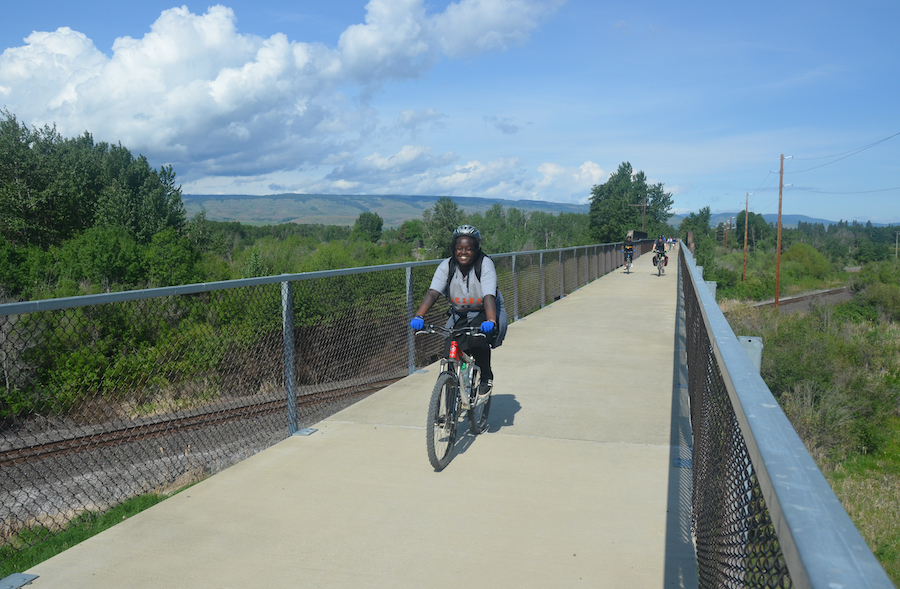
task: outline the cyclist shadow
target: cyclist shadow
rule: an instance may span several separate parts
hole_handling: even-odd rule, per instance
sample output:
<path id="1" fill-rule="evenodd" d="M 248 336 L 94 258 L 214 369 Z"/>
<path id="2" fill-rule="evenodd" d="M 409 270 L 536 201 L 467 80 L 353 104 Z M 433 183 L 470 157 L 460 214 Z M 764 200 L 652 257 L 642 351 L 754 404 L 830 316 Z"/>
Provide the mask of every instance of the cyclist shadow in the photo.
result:
<path id="1" fill-rule="evenodd" d="M 512 425 L 516 415 L 522 407 L 516 399 L 515 395 L 491 395 L 491 412 L 488 418 L 487 429 L 483 432 L 492 434 Z M 456 445 L 453 450 L 453 454 L 462 454 L 472 446 L 478 436 L 474 435 L 469 431 L 468 422 L 465 415 L 459 423 L 459 431 L 464 433 L 456 438 Z"/>
<path id="2" fill-rule="evenodd" d="M 514 416 L 522 407 L 512 394 L 498 395 L 492 395 L 490 411 L 487 426 L 485 433 L 496 433 L 504 427 L 512 426 L 514 422 Z M 454 454 L 464 453 L 478 438 L 469 431 L 466 416 L 462 416 L 459 426 L 459 431 L 464 433 L 458 437 L 454 450 Z"/>
<path id="3" fill-rule="evenodd" d="M 487 428 L 487 433 L 493 433 L 499 431 L 504 427 L 513 426 L 515 414 L 522 408 L 513 394 L 499 394 L 497 395 L 492 395 L 491 405 Z"/>

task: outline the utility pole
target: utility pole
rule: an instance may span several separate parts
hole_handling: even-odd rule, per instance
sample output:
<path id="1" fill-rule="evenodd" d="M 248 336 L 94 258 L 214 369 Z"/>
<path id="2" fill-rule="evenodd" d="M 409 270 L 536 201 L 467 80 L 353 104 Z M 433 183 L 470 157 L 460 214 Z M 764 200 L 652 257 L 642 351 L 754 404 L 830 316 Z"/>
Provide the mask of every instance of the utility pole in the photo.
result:
<path id="1" fill-rule="evenodd" d="M 784 155 L 781 153 L 780 164 L 779 189 L 779 201 L 778 210 L 777 233 L 776 258 L 775 292 L 774 307 L 778 313 L 779 301 L 780 278 L 781 243 L 782 231 L 782 203 Z"/>
<path id="2" fill-rule="evenodd" d="M 646 233 L 646 216 L 647 198 L 646 194 L 642 203 L 638 204 L 631 204 L 628 206 L 642 207 L 642 232 Z"/>
<path id="3" fill-rule="evenodd" d="M 742 283 L 746 278 L 747 252 L 748 226 L 748 215 L 749 195 L 749 191 L 746 196 L 745 207 L 745 222 L 744 245 L 744 262 L 743 266 Z"/>
<path id="4" fill-rule="evenodd" d="M 734 227 L 735 229 L 734 217 L 729 217 L 730 239 L 730 248 L 729 253 L 733 253 L 734 241 Z"/>

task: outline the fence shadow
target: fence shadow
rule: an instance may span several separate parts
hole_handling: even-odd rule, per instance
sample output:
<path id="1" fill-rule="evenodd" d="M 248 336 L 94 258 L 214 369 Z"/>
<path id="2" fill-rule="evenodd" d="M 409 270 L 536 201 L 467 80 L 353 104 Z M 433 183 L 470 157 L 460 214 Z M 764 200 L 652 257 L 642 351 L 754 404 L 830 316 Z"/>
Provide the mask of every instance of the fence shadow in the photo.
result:
<path id="1" fill-rule="evenodd" d="M 665 572 L 664 587 L 691 589 L 698 587 L 698 571 L 691 529 L 692 487 L 692 435 L 688 388 L 688 378 L 683 290 L 679 287 L 676 317 L 671 425 L 667 520 L 666 527 Z M 678 264 L 678 281 L 682 281 L 681 268 Z"/>

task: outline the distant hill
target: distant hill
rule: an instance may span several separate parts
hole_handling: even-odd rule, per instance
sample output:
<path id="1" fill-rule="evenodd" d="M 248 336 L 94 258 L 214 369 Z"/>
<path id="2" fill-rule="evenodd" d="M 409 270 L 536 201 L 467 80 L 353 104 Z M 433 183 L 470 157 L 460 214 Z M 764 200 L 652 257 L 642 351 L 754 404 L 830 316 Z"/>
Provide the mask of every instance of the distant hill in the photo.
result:
<path id="1" fill-rule="evenodd" d="M 251 195 L 194 195 L 184 194 L 182 198 L 189 218 L 201 210 L 205 210 L 207 219 L 217 221 L 234 221 L 250 224 L 278 224 L 292 222 L 307 224 L 352 225 L 362 212 L 376 212 L 384 221 L 385 227 L 397 227 L 407 220 L 421 218 L 423 212 L 434 205 L 440 196 L 377 195 L 278 194 L 265 196 Z M 520 200 L 516 201 L 473 197 L 449 197 L 468 213 L 483 213 L 499 202 L 504 208 L 514 207 L 526 211 L 541 211 L 556 214 L 563 213 L 589 213 L 589 204 L 579 205 L 542 201 Z"/>
<path id="2" fill-rule="evenodd" d="M 791 214 L 782 214 L 782 226 L 786 228 L 796 228 L 799 222 L 824 224 L 826 227 L 833 224 L 837 224 L 839 222 L 818 218 L 813 218 L 805 215 Z M 737 218 L 738 212 L 725 212 L 711 215 L 710 225 L 714 227 L 721 223 L 727 222 L 729 218 Z M 778 219 L 777 213 L 762 214 L 765 221 L 771 224 L 776 224 Z M 890 224 L 880 223 L 872 223 L 873 226 L 887 226 Z"/>

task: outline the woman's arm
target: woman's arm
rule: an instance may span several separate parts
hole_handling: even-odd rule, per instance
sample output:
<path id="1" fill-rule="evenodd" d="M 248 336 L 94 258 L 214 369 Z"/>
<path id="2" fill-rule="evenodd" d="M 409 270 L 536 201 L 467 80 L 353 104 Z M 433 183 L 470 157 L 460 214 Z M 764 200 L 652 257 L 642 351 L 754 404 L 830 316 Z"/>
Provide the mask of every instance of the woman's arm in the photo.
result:
<path id="1" fill-rule="evenodd" d="M 433 289 L 429 289 L 416 313 L 416 317 L 422 317 L 426 314 L 441 295 L 441 293 Z"/>
<path id="2" fill-rule="evenodd" d="M 487 321 L 493 321 L 496 325 L 498 320 L 497 317 L 495 295 L 485 295 L 483 298 L 484 307 Z"/>

